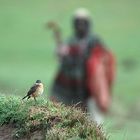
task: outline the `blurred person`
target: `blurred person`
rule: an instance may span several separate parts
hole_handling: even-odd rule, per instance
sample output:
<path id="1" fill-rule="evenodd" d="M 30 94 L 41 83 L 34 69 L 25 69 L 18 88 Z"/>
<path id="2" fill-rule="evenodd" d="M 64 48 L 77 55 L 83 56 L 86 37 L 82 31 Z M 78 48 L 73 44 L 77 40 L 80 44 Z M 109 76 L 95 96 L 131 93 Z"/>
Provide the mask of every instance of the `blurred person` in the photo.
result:
<path id="1" fill-rule="evenodd" d="M 114 79 L 115 70 L 114 65 L 115 67 L 114 57 L 110 51 L 104 45 L 98 36 L 91 32 L 91 28 L 92 24 L 90 14 L 88 10 L 81 8 L 75 12 L 73 17 L 72 22 L 74 33 L 67 43 L 63 43 L 63 42 L 60 36 L 60 32 L 58 28 L 53 24 L 48 25 L 53 26 L 55 31 L 55 37 L 57 45 L 56 51 L 58 58 L 59 56 L 60 64 L 59 70 L 53 85 L 53 89 L 51 95 L 51 99 L 56 101 L 61 102 L 67 105 L 80 104 L 84 108 L 88 108 L 89 113 L 91 113 L 91 117 L 93 115 L 98 124 L 102 123 L 102 114 L 107 112 L 109 108 L 111 101 L 111 92 Z"/>

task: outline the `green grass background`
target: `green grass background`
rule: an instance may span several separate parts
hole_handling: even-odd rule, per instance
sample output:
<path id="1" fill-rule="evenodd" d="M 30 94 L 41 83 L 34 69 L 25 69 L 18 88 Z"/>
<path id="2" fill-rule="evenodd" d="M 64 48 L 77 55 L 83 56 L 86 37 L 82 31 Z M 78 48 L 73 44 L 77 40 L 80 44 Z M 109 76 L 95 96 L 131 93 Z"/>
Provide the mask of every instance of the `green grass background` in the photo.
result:
<path id="1" fill-rule="evenodd" d="M 113 113 L 105 123 L 107 130 L 111 135 L 110 139 L 119 140 L 136 140 L 140 139 L 139 129 L 140 130 L 140 112 L 138 108 L 140 107 L 139 99 L 140 87 L 140 75 L 139 77 L 140 69 L 140 30 L 139 26 L 140 24 L 140 7 L 139 9 L 140 1 L 138 0 L 87 0 L 59 0 L 61 1 L 53 0 L 11 0 L 0 0 L 0 92 L 6 94 L 15 94 L 19 96 L 23 96 L 34 81 L 38 79 L 42 80 L 46 87 L 45 94 L 49 94 L 49 91 L 57 70 L 58 64 L 55 54 L 55 45 L 51 31 L 45 29 L 45 24 L 50 20 L 54 20 L 59 23 L 63 32 L 63 36 L 64 40 L 71 35 L 71 22 L 70 22 L 73 11 L 79 7 L 84 7 L 90 9 L 94 22 L 94 31 L 101 36 L 106 44 L 114 53 L 117 59 L 117 76 L 114 91 L 114 97 L 112 111 Z M 131 59 L 137 63 L 132 70 L 125 69 L 121 62 L 127 59 Z"/>

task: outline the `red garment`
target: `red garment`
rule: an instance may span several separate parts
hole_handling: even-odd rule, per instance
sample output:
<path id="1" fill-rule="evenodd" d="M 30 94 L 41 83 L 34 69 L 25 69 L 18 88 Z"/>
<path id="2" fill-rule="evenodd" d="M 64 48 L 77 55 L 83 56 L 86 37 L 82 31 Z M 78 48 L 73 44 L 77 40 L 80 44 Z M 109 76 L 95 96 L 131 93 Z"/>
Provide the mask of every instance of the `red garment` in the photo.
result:
<path id="1" fill-rule="evenodd" d="M 105 111 L 108 109 L 110 102 L 111 97 L 111 93 L 112 85 L 114 80 L 115 74 L 115 60 L 113 54 L 108 50 L 103 47 L 99 44 L 97 46 L 93 48 L 90 56 L 86 64 L 87 72 L 87 86 L 91 96 L 93 98 L 96 100 L 97 104 L 101 109 L 101 110 Z"/>

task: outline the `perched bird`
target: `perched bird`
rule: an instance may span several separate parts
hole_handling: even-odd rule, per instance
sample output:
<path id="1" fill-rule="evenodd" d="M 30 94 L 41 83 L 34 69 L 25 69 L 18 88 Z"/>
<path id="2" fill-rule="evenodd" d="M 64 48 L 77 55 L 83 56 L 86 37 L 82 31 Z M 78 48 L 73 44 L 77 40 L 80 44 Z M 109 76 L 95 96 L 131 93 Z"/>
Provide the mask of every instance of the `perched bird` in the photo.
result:
<path id="1" fill-rule="evenodd" d="M 35 84 L 31 87 L 26 96 L 22 98 L 22 100 L 26 98 L 28 99 L 32 97 L 33 97 L 36 102 L 36 97 L 37 97 L 43 93 L 44 89 L 43 85 L 41 81 L 42 80 L 37 80 Z"/>

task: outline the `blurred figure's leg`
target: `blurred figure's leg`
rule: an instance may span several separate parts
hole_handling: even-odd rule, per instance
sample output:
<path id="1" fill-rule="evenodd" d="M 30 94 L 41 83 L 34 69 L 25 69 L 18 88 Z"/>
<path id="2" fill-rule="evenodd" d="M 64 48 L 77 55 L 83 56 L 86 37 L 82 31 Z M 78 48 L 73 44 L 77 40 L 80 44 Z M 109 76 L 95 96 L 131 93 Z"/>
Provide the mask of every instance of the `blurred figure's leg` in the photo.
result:
<path id="1" fill-rule="evenodd" d="M 104 120 L 104 115 L 96 104 L 95 100 L 94 100 L 91 98 L 89 98 L 87 102 L 88 112 L 90 114 L 90 118 L 91 120 L 95 120 L 96 121 L 98 125 L 103 124 Z"/>

